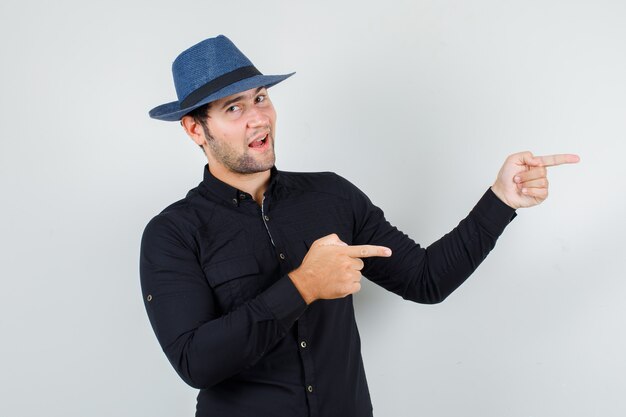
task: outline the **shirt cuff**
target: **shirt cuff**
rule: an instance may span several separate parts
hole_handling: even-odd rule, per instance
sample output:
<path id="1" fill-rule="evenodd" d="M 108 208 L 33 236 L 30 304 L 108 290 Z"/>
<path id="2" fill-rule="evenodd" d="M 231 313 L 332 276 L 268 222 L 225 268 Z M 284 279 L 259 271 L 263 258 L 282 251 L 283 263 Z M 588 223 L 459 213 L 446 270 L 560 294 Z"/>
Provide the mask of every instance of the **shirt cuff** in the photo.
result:
<path id="1" fill-rule="evenodd" d="M 517 215 L 515 210 L 500 200 L 490 188 L 488 189 L 473 209 L 472 212 L 478 218 L 478 222 L 492 235 L 498 236 L 503 232 L 505 228 Z"/>
<path id="2" fill-rule="evenodd" d="M 283 328 L 287 329 L 303 314 L 307 307 L 306 303 L 287 274 L 285 275 L 260 295 L 261 300 L 272 314 L 275 319 L 281 324 Z"/>

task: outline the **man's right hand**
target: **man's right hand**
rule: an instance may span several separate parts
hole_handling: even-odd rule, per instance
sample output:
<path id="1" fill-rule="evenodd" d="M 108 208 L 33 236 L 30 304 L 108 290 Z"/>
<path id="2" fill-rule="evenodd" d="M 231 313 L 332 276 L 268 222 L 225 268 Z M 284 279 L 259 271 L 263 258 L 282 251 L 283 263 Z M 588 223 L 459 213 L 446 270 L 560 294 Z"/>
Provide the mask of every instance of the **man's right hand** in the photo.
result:
<path id="1" fill-rule="evenodd" d="M 336 234 L 330 234 L 319 239 L 314 242 L 305 256 L 300 267 L 288 274 L 291 279 L 307 304 L 309 304 L 318 299 L 332 299 L 341 298 L 360 290 L 361 271 L 364 265 L 361 258 L 374 257 L 391 257 L 391 250 L 387 247 L 368 245 L 350 246 L 340 240 Z"/>

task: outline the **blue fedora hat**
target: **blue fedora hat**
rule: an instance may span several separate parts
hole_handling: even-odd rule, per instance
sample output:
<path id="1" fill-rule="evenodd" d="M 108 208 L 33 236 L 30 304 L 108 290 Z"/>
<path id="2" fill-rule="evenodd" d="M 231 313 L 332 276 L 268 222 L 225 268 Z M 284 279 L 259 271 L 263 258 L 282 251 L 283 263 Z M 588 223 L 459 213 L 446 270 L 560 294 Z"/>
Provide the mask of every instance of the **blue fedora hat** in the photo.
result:
<path id="1" fill-rule="evenodd" d="M 155 107 L 149 113 L 151 118 L 168 121 L 178 121 L 186 114 L 203 105 L 222 98 L 244 91 L 262 86 L 269 87 L 274 85 L 294 74 L 276 75 L 264 75 L 254 67 L 250 60 L 225 36 L 220 35 L 214 38 L 207 39 L 182 52 L 175 60 L 172 65 L 173 77 L 178 100 Z"/>

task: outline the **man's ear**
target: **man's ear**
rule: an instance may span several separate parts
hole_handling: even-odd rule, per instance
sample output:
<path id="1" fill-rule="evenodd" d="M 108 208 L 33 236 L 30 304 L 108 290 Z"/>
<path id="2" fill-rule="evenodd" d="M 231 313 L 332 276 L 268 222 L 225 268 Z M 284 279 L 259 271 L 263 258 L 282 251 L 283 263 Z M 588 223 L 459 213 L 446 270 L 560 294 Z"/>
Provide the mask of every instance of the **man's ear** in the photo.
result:
<path id="1" fill-rule="evenodd" d="M 201 146 L 205 144 L 206 140 L 202 126 L 192 116 L 186 115 L 181 119 L 181 124 L 185 131 L 188 135 L 197 145 Z"/>

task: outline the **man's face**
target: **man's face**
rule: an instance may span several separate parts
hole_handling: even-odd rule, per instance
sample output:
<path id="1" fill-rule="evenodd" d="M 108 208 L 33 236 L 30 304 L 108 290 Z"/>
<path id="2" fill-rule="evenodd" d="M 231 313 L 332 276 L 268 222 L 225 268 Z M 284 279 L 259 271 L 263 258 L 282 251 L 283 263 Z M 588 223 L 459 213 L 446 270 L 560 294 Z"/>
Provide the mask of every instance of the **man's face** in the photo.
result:
<path id="1" fill-rule="evenodd" d="M 212 102 L 203 127 L 206 144 L 205 150 L 212 168 L 217 164 L 231 172 L 239 174 L 248 174 L 266 171 L 273 167 L 275 162 L 274 143 L 274 138 L 276 114 L 265 87 L 249 90 Z"/>

